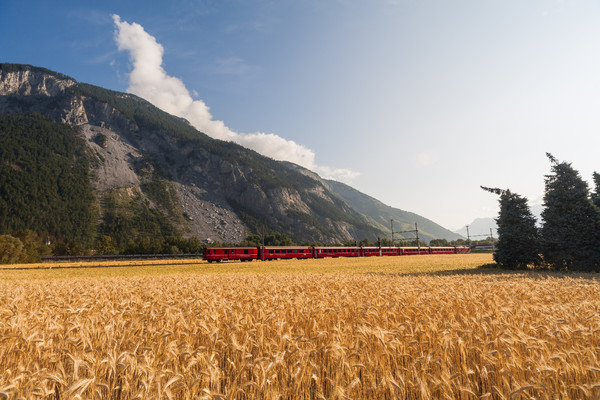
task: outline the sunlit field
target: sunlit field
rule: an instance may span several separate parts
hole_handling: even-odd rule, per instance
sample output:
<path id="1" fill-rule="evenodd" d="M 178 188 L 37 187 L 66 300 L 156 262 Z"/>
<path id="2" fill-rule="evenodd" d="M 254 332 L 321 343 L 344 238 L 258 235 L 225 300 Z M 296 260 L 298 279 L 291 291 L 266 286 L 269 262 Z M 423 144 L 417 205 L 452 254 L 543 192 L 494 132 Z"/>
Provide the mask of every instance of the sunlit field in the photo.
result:
<path id="1" fill-rule="evenodd" d="M 19 264 L 13 265 L 0 265 L 0 279 L 37 279 L 110 276 L 140 276 L 174 274 L 205 274 L 258 273 L 262 274 L 333 273 L 391 273 L 408 274 L 463 270 L 471 270 L 493 262 L 491 254 L 459 254 L 457 255 L 433 255 L 385 257 L 358 257 L 319 259 L 236 262 L 209 263 L 199 259 L 153 260 L 84 261 L 64 263 Z"/>
<path id="2" fill-rule="evenodd" d="M 477 267 L 491 262 L 491 255 L 381 257 L 379 258 L 158 266 L 0 270 L 0 398 L 107 399 L 160 398 L 253 399 L 393 399 L 461 398 L 517 399 L 598 398 L 600 394 L 600 282 L 597 275 L 562 275 L 554 273 L 504 273 L 495 269 Z M 23 279 L 33 273 L 36 279 Z"/>

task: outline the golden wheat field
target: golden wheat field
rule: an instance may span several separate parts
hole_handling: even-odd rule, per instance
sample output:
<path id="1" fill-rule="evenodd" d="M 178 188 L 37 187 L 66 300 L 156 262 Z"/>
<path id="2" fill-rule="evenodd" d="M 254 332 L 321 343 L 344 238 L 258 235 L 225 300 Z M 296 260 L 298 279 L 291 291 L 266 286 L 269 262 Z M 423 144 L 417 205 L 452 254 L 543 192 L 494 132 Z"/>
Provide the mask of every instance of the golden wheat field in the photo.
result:
<path id="1" fill-rule="evenodd" d="M 315 272 L 310 260 L 300 262 L 308 272 L 279 273 L 284 262 L 220 265 L 224 273 L 216 272 L 201 263 L 196 271 L 167 268 L 163 274 L 139 272 L 128 276 L 111 276 L 110 267 L 98 271 L 74 269 L 76 276 L 54 275 L 50 269 L 32 280 L 10 274 L 9 280 L 1 277 L 15 271 L 0 271 L 0 398 L 97 399 L 405 399 L 517 399 L 598 398 L 600 394 L 600 282 L 596 275 L 568 275 L 537 273 L 505 274 L 497 270 L 480 271 L 455 265 L 448 257 L 395 258 L 396 267 L 374 259 L 372 268 L 343 270 L 344 260 L 332 261 L 334 273 Z M 402 263 L 414 263 L 406 275 Z M 445 273 L 435 272 L 437 262 Z M 419 273 L 418 262 L 426 273 Z M 88 271 L 91 277 L 79 276 Z"/>

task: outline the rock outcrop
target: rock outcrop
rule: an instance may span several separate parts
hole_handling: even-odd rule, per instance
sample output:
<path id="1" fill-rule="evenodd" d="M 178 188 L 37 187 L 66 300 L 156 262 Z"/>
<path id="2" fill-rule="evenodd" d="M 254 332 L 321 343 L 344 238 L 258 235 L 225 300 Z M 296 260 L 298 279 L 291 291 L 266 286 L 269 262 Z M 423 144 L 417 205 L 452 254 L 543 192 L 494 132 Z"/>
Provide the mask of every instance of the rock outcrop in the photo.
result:
<path id="1" fill-rule="evenodd" d="M 241 242 L 252 230 L 256 233 L 261 229 L 285 233 L 297 240 L 332 242 L 368 237 L 373 239 L 381 232 L 333 193 L 321 181 L 237 145 L 212 139 L 194 129 L 184 120 L 168 115 L 135 96 L 78 83 L 71 78 L 38 67 L 0 64 L 0 113 L 39 113 L 53 120 L 78 127 L 94 159 L 92 177 L 99 198 L 113 190 L 132 188 L 122 193 L 142 193 L 148 204 L 157 209 L 161 206 L 148 190 L 149 184 L 159 178 L 168 182 L 167 190 L 174 190 L 178 202 L 163 213 L 170 216 L 182 235 L 233 243 Z"/>

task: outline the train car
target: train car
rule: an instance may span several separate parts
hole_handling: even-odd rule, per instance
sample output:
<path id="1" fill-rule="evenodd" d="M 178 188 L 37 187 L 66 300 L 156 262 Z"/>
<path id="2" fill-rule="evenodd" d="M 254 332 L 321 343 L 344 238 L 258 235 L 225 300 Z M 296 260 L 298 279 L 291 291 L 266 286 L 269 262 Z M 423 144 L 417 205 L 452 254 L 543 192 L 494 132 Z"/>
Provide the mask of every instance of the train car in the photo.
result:
<path id="1" fill-rule="evenodd" d="M 450 246 L 448 247 L 430 247 L 430 254 L 454 254 L 456 253 L 456 249 L 454 246 Z"/>
<path id="2" fill-rule="evenodd" d="M 394 256 L 399 255 L 399 248 L 397 247 L 381 247 L 381 255 L 384 256 Z"/>
<path id="3" fill-rule="evenodd" d="M 262 260 L 289 259 L 302 259 L 313 258 L 313 248 L 308 246 L 264 246 L 264 257 L 262 253 L 263 249 L 261 248 L 258 249 L 259 253 L 258 258 Z"/>
<path id="4" fill-rule="evenodd" d="M 420 255 L 429 254 L 430 252 L 430 248 L 428 247 L 401 247 L 400 250 L 399 254 L 402 255 Z"/>
<path id="5" fill-rule="evenodd" d="M 455 253 L 458 254 L 465 254 L 470 253 L 470 247 L 468 246 L 455 246 Z"/>
<path id="6" fill-rule="evenodd" d="M 210 263 L 214 262 L 218 262 L 230 260 L 241 261 L 250 261 L 258 259 L 258 249 L 255 247 L 224 247 L 222 248 L 207 248 L 205 252 L 205 259 Z"/>
<path id="7" fill-rule="evenodd" d="M 397 247 L 362 247 L 362 255 L 365 256 L 392 256 L 399 255 L 399 248 Z"/>
<path id="8" fill-rule="evenodd" d="M 330 247 L 313 247 L 313 258 L 325 258 L 332 257 L 330 258 L 343 257 L 357 257 L 362 255 L 360 247 L 343 247 L 334 246 Z"/>
<path id="9" fill-rule="evenodd" d="M 306 246 L 267 246 L 265 247 L 239 247 L 207 248 L 205 252 L 205 258 L 208 262 L 235 261 L 269 260 L 284 259 L 297 259 L 320 258 L 384 256 L 407 255 L 444 254 L 463 254 L 470 253 L 470 248 L 466 246 L 428 247 L 355 247 L 321 246 L 316 247 Z"/>
<path id="10" fill-rule="evenodd" d="M 361 250 L 361 255 L 366 257 L 371 256 L 378 256 L 380 255 L 380 251 L 379 247 L 362 247 Z"/>

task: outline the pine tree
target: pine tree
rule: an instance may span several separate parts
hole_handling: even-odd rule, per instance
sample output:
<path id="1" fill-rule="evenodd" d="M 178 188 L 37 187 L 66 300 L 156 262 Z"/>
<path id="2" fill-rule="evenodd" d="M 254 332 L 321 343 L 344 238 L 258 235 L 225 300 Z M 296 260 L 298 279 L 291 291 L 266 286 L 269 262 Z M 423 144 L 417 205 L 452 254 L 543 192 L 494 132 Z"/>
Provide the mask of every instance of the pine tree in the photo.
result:
<path id="1" fill-rule="evenodd" d="M 530 265 L 539 265 L 540 260 L 539 251 L 538 230 L 536 227 L 535 220 L 528 206 L 526 198 L 507 190 L 495 188 L 480 187 L 485 190 L 500 196 L 499 200 L 500 208 L 499 215 L 496 220 L 498 227 L 498 235 L 499 237 L 496 250 L 494 254 L 494 259 L 502 268 L 513 269 L 526 269 Z"/>
<path id="2" fill-rule="evenodd" d="M 600 174 L 596 172 L 594 172 L 593 177 L 595 185 L 595 189 L 591 196 L 592 201 L 596 207 L 600 208 Z"/>
<path id="3" fill-rule="evenodd" d="M 545 181 L 544 209 L 542 215 L 544 222 L 541 232 L 541 241 L 543 258 L 552 268 L 586 271 L 600 271 L 600 214 L 590 198 L 588 185 L 572 167 L 570 163 L 559 162 L 550 154 L 546 154 L 552 163 L 551 174 L 546 176 Z"/>

